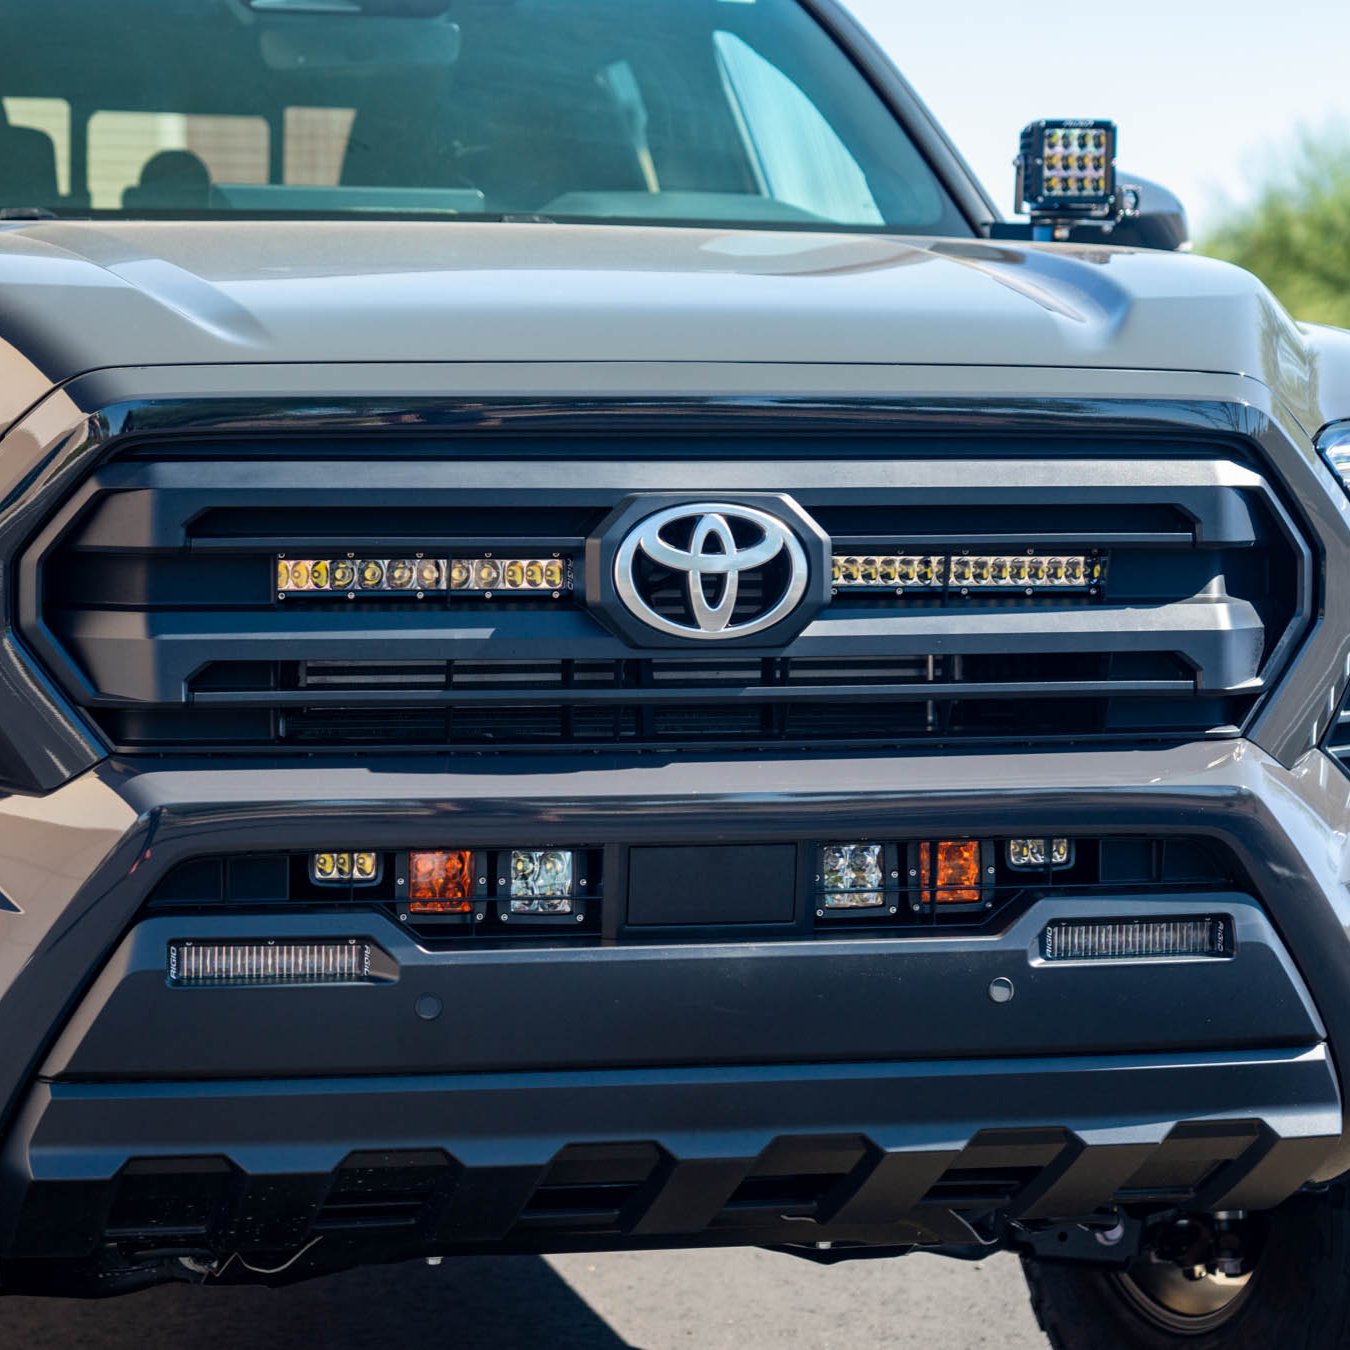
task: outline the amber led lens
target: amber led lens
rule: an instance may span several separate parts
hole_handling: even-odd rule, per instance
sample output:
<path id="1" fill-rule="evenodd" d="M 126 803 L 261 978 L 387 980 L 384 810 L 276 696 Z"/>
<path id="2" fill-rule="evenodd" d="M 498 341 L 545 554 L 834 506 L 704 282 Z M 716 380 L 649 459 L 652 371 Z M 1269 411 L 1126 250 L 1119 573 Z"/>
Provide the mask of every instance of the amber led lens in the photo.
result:
<path id="1" fill-rule="evenodd" d="M 981 875 L 981 847 L 979 841 L 942 841 L 935 844 L 925 843 L 920 845 L 920 870 L 923 881 L 921 899 L 924 904 L 976 904 L 982 900 Z"/>
<path id="2" fill-rule="evenodd" d="M 466 850 L 412 852 L 410 856 L 409 887 L 410 911 L 414 913 L 470 913 L 476 888 L 473 852 Z M 434 908 L 419 907 L 419 903 L 434 903 Z"/>

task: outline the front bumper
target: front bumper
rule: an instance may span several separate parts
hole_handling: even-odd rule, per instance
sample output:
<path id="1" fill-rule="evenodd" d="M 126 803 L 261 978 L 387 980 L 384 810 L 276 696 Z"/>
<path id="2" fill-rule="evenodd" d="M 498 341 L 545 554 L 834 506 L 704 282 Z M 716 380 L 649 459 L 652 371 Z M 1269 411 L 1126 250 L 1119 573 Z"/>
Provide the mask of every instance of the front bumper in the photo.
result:
<path id="1" fill-rule="evenodd" d="M 0 881 L 14 908 L 0 914 L 0 1015 L 13 1030 L 0 1045 L 0 1092 L 10 1103 L 0 1189 L 0 1250 L 12 1256 L 84 1257 L 109 1240 L 221 1250 L 288 1248 L 320 1231 L 339 1242 L 380 1241 L 382 1250 L 528 1250 L 670 1242 L 962 1242 L 981 1207 L 1029 1220 L 1073 1218 L 1119 1200 L 1257 1210 L 1350 1167 L 1338 1067 L 1350 1045 L 1350 949 L 1344 851 L 1350 804 L 1343 774 L 1319 753 L 1286 770 L 1248 744 L 1113 753 L 701 762 L 634 760 L 511 762 L 184 765 L 150 772 L 112 763 L 46 797 L 0 803 Z M 301 921 L 276 915 L 142 919 L 146 893 L 178 861 L 203 853 L 321 847 L 357 828 L 371 846 L 410 846 L 451 828 L 493 846 L 541 836 L 557 843 L 728 843 L 875 834 L 1162 833 L 1220 838 L 1242 861 L 1256 895 L 1206 897 L 1236 918 L 1240 953 L 1233 961 L 1046 969 L 1033 960 L 1036 933 L 1067 901 L 1046 902 L 993 938 L 690 943 L 620 947 L 427 953 L 404 933 L 363 930 L 399 961 L 400 979 L 385 987 L 320 989 L 168 989 L 162 959 L 169 938 L 286 935 Z M 373 1192 L 399 1198 L 355 1236 L 347 1195 Z M 1167 910 L 1167 897 L 1119 897 L 1112 913 Z M 313 935 L 363 927 L 354 915 L 302 924 Z M 994 1004 L 988 986 L 999 976 L 1014 981 L 1013 1001 Z M 428 993 L 446 1010 L 428 1021 L 415 1008 Z"/>

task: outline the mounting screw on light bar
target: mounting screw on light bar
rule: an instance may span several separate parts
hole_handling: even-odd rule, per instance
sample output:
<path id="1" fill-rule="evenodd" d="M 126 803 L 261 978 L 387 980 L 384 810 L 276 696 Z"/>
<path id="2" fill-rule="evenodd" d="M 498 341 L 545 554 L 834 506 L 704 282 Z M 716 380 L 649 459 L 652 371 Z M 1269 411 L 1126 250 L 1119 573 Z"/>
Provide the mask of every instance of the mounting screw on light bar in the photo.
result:
<path id="1" fill-rule="evenodd" d="M 278 555 L 275 561 L 275 588 L 278 599 L 293 597 L 347 599 L 402 596 L 419 599 L 450 593 L 559 595 L 573 589 L 571 561 L 562 557 L 445 559 L 420 556 L 396 558 L 361 558 L 355 556 L 309 559 Z"/>
<path id="2" fill-rule="evenodd" d="M 1162 960 L 1185 958 L 1227 958 L 1235 955 L 1235 943 L 1231 919 L 1220 916 L 1184 916 L 1165 919 L 1128 918 L 1054 921 L 1046 927 L 1042 940 L 1042 955 L 1047 962 L 1074 961 Z"/>
<path id="3" fill-rule="evenodd" d="M 168 980 L 176 987 L 239 985 L 260 986 L 381 982 L 393 978 L 396 972 L 393 961 L 371 942 L 355 938 L 331 940 L 284 939 L 222 942 L 185 940 L 168 945 Z"/>

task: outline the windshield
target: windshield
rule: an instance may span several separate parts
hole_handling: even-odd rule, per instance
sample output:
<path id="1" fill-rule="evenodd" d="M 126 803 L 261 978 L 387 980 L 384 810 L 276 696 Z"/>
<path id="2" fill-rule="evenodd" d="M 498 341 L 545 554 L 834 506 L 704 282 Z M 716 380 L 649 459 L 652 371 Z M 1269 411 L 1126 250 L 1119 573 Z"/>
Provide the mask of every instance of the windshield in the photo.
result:
<path id="1" fill-rule="evenodd" d="M 423 216 L 837 228 L 949 234 L 971 232 L 935 176 L 869 83 L 796 0 L 0 0 L 0 210 L 140 218 Z"/>

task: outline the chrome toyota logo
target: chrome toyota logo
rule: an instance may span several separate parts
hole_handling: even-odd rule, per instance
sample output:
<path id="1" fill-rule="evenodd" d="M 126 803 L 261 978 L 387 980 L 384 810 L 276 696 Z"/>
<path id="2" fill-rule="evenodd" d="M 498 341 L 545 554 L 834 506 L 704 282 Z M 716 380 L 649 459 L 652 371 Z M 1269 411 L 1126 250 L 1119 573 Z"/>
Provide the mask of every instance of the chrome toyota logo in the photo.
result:
<path id="1" fill-rule="evenodd" d="M 615 586 L 622 603 L 642 622 L 663 633 L 697 640 L 725 640 L 755 635 L 778 624 L 800 603 L 807 589 L 810 569 L 804 548 L 789 527 L 779 518 L 754 508 L 721 503 L 700 503 L 669 508 L 644 519 L 622 541 L 615 556 Z M 668 596 L 673 588 L 679 592 L 679 618 L 655 608 L 663 577 Z M 752 615 L 733 623 L 741 600 L 753 601 Z"/>

